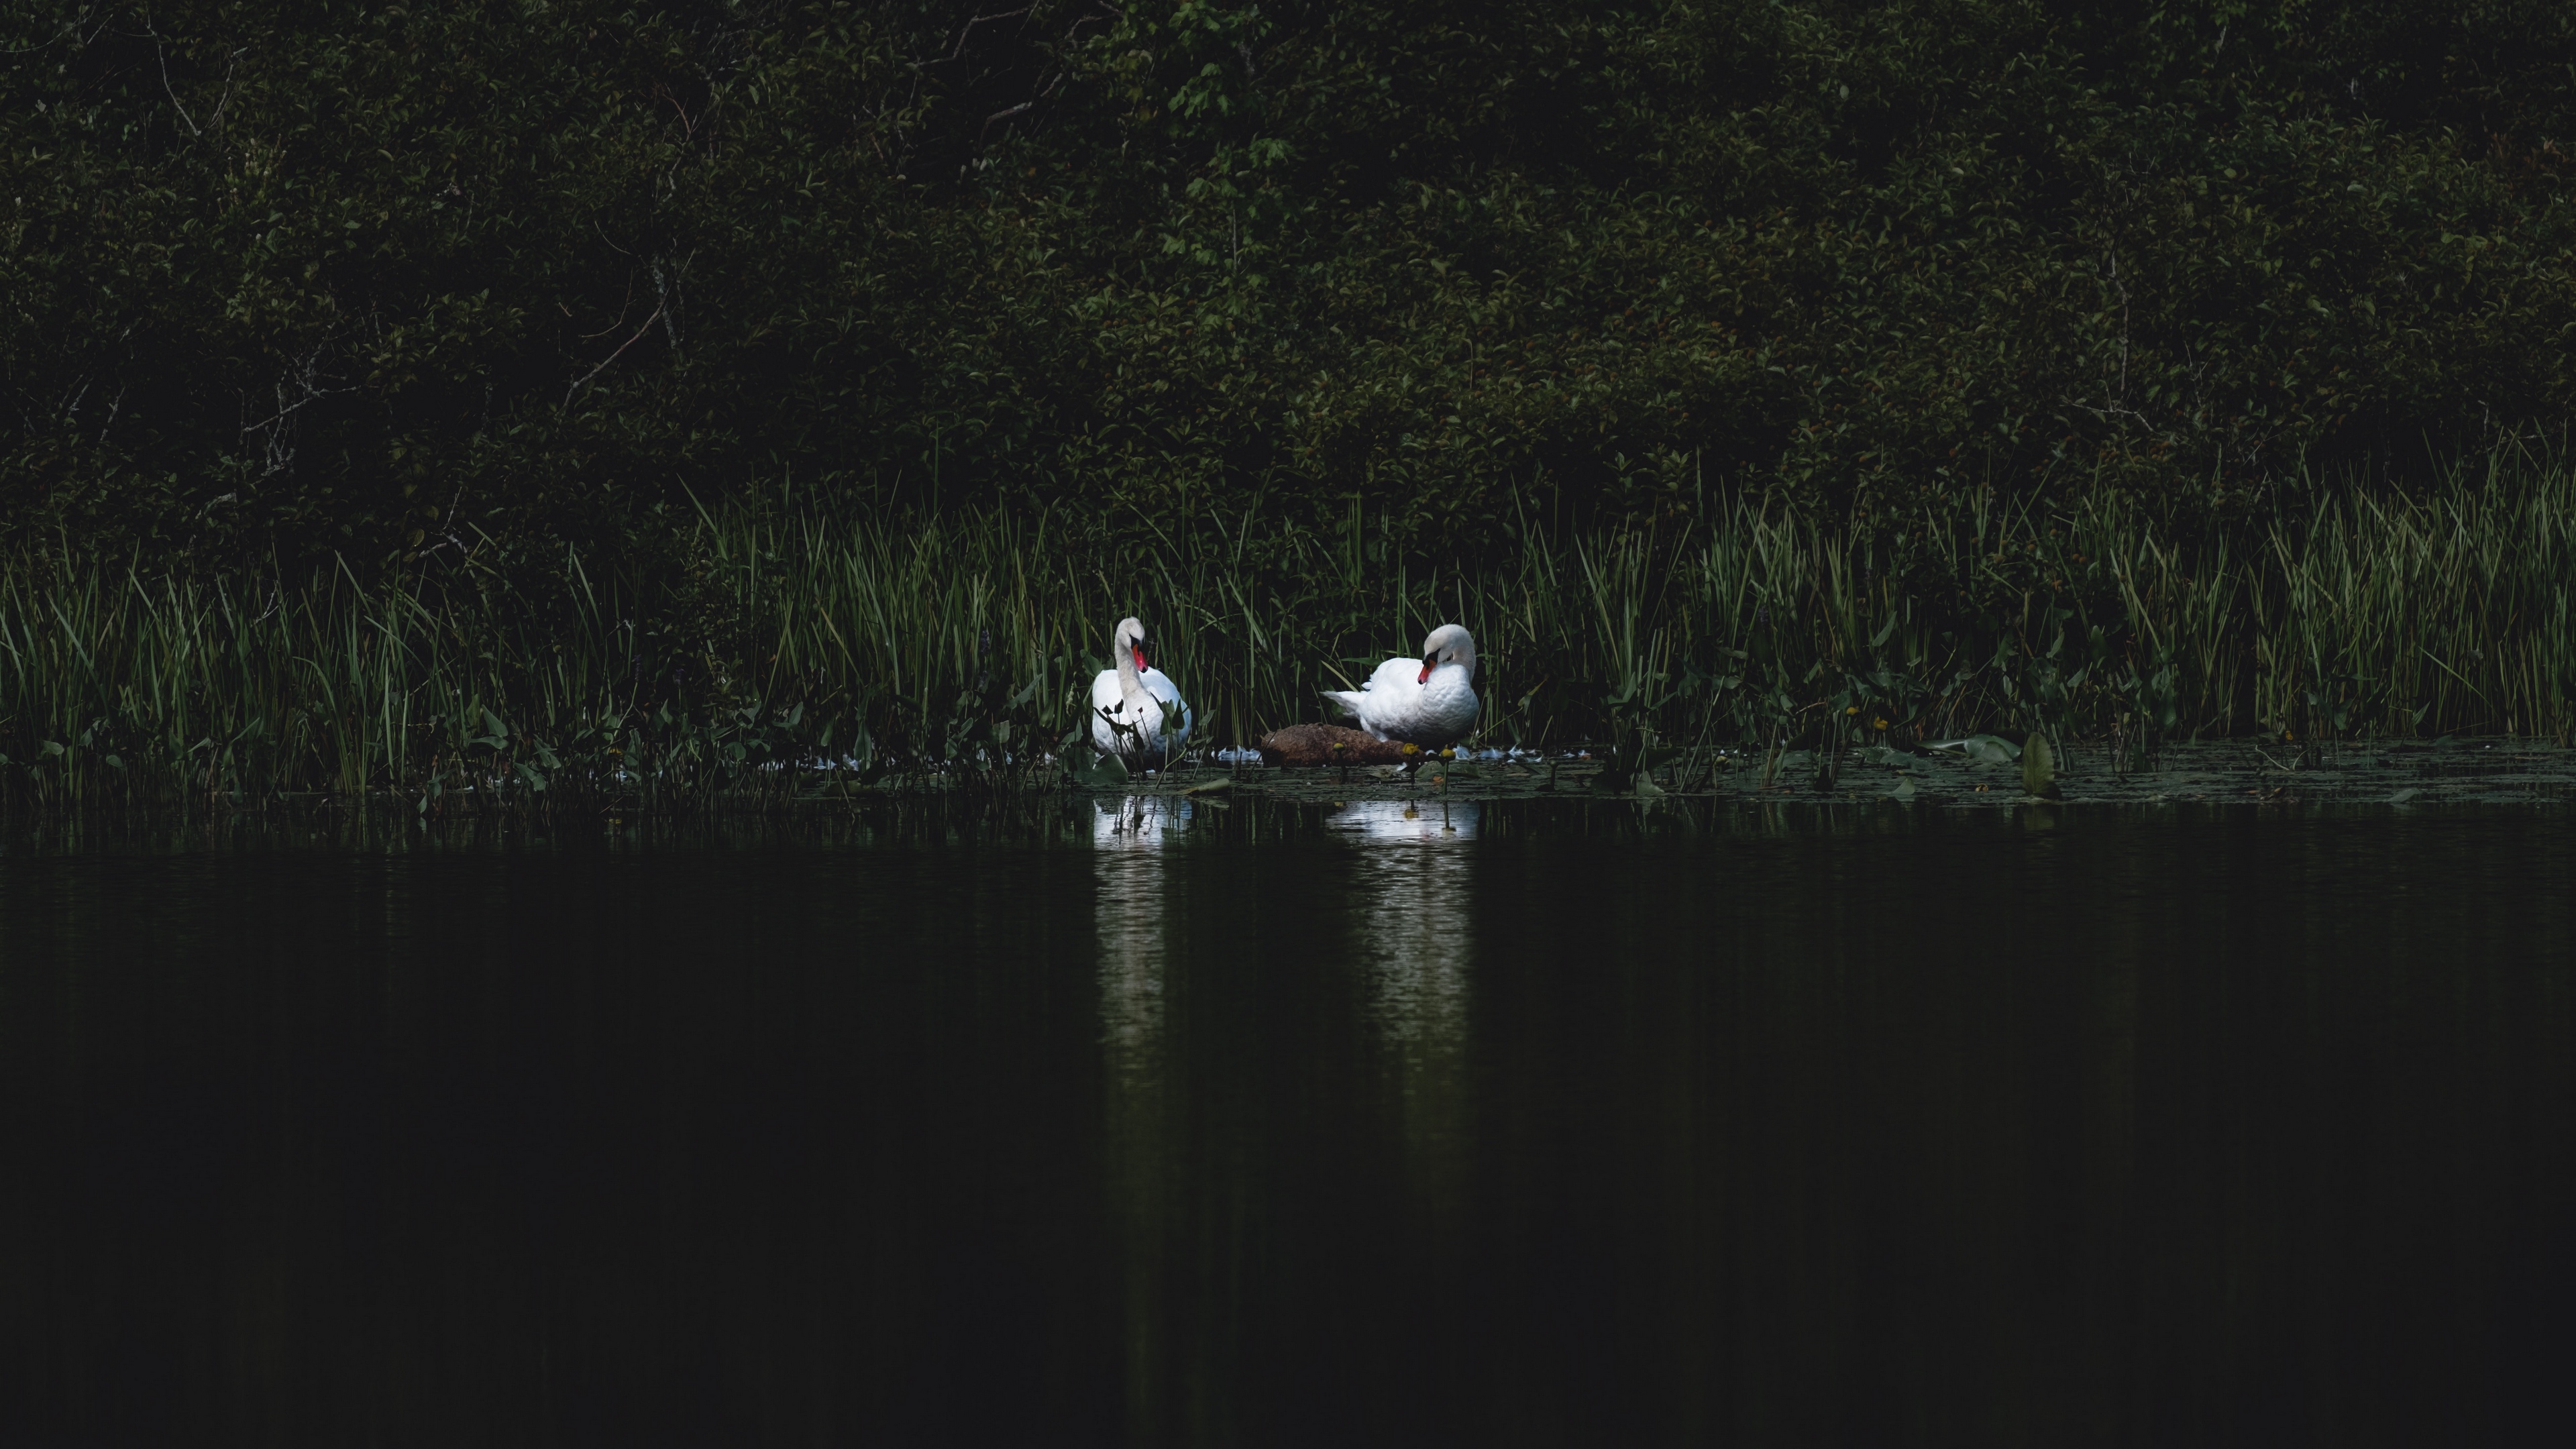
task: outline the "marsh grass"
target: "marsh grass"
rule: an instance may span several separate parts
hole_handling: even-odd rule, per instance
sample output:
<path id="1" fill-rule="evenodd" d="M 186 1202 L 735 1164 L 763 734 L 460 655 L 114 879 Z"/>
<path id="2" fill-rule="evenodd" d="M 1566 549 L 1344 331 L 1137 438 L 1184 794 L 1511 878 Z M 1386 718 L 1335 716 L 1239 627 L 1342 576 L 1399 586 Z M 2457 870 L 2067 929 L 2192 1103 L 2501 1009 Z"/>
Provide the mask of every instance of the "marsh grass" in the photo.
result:
<path id="1" fill-rule="evenodd" d="M 1660 526 L 1570 536 L 1525 523 L 1501 555 L 1438 571 L 1392 556 L 1362 516 L 1326 535 L 1216 518 L 1103 539 L 1052 516 L 890 522 L 801 509 L 780 498 L 699 513 L 681 532 L 676 564 L 617 572 L 577 555 L 504 569 L 475 562 L 366 585 L 347 567 L 191 579 L 85 553 L 69 540 L 9 559 L 0 581 L 0 791 L 18 806 L 394 799 L 423 814 L 572 797 L 632 810 L 784 801 L 906 784 L 960 789 L 1024 784 L 1076 730 L 1113 621 L 1136 612 L 1197 707 L 1203 744 L 1245 744 L 1273 726 L 1323 716 L 1318 698 L 1453 619 L 1477 636 L 1487 745 L 1758 742 L 1776 753 L 1997 729 L 2109 741 L 2118 759 L 2144 762 L 2160 739 L 2250 733 L 2299 741 L 2482 732 L 2566 740 L 2576 647 L 2567 610 L 2576 483 L 2561 459 L 2512 453 L 2452 471 L 2414 494 L 2294 488 L 2261 519 L 2178 535 L 2137 502 L 2104 492 L 2058 512 L 1972 493 L 1946 513 L 1833 526 L 1742 498 Z"/>

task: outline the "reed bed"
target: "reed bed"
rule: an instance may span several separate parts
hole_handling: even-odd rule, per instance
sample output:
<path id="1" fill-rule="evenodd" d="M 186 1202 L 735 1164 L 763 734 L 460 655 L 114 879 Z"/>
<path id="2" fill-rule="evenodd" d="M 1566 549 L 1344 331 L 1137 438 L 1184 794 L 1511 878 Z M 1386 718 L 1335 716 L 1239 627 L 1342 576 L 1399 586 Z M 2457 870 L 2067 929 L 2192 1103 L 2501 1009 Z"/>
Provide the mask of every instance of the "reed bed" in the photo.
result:
<path id="1" fill-rule="evenodd" d="M 2179 533 L 2136 500 L 2105 492 L 2058 511 L 1975 492 L 1914 517 L 1826 523 L 1749 498 L 1707 505 L 1666 524 L 1570 535 L 1523 523 L 1496 555 L 1439 569 L 1389 555 L 1359 514 L 1331 533 L 1212 518 L 1107 540 L 1058 516 L 904 520 L 831 516 L 764 499 L 696 515 L 673 565 L 616 569 L 571 551 L 542 567 L 463 564 L 366 583 L 347 567 L 187 578 L 57 543 L 8 556 L 0 580 L 0 798 L 16 806 L 392 798 L 424 813 L 573 793 L 631 807 L 767 801 L 903 784 L 944 787 L 1023 783 L 1076 733 L 1114 621 L 1137 613 L 1199 711 L 1199 744 L 1245 745 L 1279 724 L 1322 717 L 1318 698 L 1454 619 L 1478 638 L 1483 744 L 1555 749 L 1654 735 L 1673 742 L 1890 743 L 1989 728 L 2111 740 L 2124 760 L 2177 737 L 2256 733 L 2297 741 L 2482 732 L 2566 740 L 2576 656 L 2568 606 L 2576 480 L 2560 460 L 2505 453 L 2412 493 L 2298 487 L 2261 519 Z"/>

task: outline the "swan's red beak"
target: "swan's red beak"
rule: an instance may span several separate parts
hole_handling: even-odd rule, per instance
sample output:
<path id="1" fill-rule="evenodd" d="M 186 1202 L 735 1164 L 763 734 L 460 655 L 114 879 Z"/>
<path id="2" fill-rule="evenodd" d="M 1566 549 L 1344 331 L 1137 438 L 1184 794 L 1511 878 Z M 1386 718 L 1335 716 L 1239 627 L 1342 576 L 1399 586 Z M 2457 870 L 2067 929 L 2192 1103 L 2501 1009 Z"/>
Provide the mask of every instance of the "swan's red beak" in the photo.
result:
<path id="1" fill-rule="evenodd" d="M 1149 667 L 1140 644 L 1131 649 L 1137 669 L 1139 673 L 1145 672 Z"/>
<path id="2" fill-rule="evenodd" d="M 1425 656 L 1422 669 L 1417 679 L 1417 684 L 1426 684 L 1432 673 L 1435 666 L 1436 656 Z"/>

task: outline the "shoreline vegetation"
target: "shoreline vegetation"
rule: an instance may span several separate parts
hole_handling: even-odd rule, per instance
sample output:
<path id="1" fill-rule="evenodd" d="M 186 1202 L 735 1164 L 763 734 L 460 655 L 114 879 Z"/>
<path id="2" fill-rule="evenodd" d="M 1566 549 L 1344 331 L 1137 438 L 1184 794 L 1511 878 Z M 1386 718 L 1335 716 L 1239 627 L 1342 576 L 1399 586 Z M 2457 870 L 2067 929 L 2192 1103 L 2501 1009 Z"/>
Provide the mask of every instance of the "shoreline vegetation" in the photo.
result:
<path id="1" fill-rule="evenodd" d="M 1614 778 L 1663 748 L 1845 755 L 1979 732 L 2143 760 L 2175 740 L 2568 739 L 2569 416 L 2576 407 L 2576 7 L 2540 0 L 1612 5 L 1284 0 L 985 7 L 965 0 L 331 7 L 101 5 L 0 10 L 0 415 L 0 810 L 386 800 L 420 812 L 578 797 L 640 808 L 1044 782 L 1119 617 L 1141 616 L 1212 746 L 1246 746 L 1451 621 L 1475 635 L 1484 747 L 1608 751 Z"/>
<path id="2" fill-rule="evenodd" d="M 2284 489 L 2261 519 L 2180 529 L 2111 488 L 2054 511 L 1998 492 L 1971 492 L 1947 513 L 1840 528 L 1755 496 L 1704 496 L 1670 524 L 1561 532 L 1522 522 L 1508 544 L 1449 573 L 1418 573 L 1364 516 L 1331 535 L 1209 516 L 1111 546 L 1062 515 L 845 518 L 782 493 L 698 511 L 674 566 L 619 573 L 569 547 L 552 568 L 463 564 L 364 586 L 348 567 L 190 578 L 58 540 L 12 553 L 0 568 L 0 804 L 23 810 L 397 800 L 423 812 L 572 795 L 668 809 L 889 790 L 1049 787 L 1116 618 L 1139 613 L 1196 709 L 1206 748 L 1247 746 L 1269 728 L 1327 717 L 1318 691 L 1345 685 L 1440 622 L 1463 622 L 1479 641 L 1480 749 L 1746 748 L 1819 757 L 1982 732 L 2042 735 L 2141 768 L 2162 744 L 2254 736 L 2289 746 L 2485 735 L 2567 744 L 2576 646 L 2566 581 L 2576 570 L 2576 474 L 2563 456 L 2509 448 L 2452 468 L 2413 495 L 2310 479 Z"/>

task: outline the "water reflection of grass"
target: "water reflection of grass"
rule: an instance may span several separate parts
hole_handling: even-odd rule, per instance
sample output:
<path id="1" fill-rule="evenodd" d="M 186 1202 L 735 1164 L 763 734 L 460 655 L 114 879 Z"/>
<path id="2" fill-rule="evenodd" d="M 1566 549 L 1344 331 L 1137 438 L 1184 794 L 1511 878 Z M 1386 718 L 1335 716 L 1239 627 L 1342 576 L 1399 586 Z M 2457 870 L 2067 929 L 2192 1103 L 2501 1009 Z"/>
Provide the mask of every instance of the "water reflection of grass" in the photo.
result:
<path id="1" fill-rule="evenodd" d="M 557 567 L 360 583 L 350 571 L 184 578 L 113 563 L 65 545 L 12 558 L 0 583 L 0 792 L 40 804 L 398 795 L 424 811 L 568 788 L 645 807 L 869 790 L 904 780 L 1009 786 L 1073 728 L 1109 621 L 1146 612 L 1216 745 L 1317 714 L 1315 690 L 1455 619 L 1480 640 L 1485 744 L 1610 743 L 1642 763 L 1662 741 L 1816 751 L 1988 729 L 2102 741 L 2140 767 L 2174 738 L 2261 733 L 2294 741 L 2480 732 L 2565 739 L 2576 656 L 2566 592 L 2576 480 L 2556 462 L 2521 459 L 2456 473 L 2411 496 L 2316 488 L 2258 521 L 2179 532 L 2138 500 L 2104 495 L 2055 513 L 1974 494 L 1919 519 L 1834 525 L 1741 499 L 1669 524 L 1571 536 L 1529 526 L 1509 551 L 1427 572 L 1389 555 L 1360 518 L 1338 535 L 1286 528 L 1256 542 L 1231 523 L 1162 530 L 1110 549 L 1000 518 L 828 524 L 745 507 L 700 518 L 682 572 L 611 577 L 572 554 Z"/>

